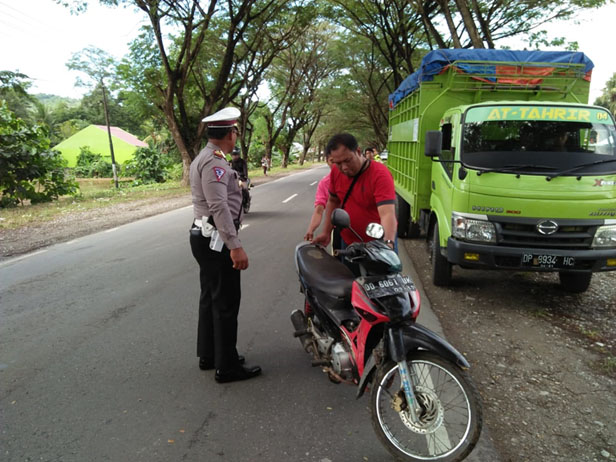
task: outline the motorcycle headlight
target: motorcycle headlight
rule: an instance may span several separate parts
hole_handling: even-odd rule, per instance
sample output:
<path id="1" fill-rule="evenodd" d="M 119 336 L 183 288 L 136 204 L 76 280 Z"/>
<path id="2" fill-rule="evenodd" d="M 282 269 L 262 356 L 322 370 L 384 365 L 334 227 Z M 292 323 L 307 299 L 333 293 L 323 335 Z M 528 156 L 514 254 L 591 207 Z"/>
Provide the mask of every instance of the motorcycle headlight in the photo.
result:
<path id="1" fill-rule="evenodd" d="M 452 218 L 452 233 L 454 237 L 465 240 L 478 242 L 491 243 L 496 243 L 496 230 L 493 223 L 486 221 L 477 219 L 473 219 L 454 214 Z"/>
<path id="2" fill-rule="evenodd" d="M 606 225 L 598 228 L 596 232 L 592 243 L 592 247 L 616 247 L 616 225 Z"/>

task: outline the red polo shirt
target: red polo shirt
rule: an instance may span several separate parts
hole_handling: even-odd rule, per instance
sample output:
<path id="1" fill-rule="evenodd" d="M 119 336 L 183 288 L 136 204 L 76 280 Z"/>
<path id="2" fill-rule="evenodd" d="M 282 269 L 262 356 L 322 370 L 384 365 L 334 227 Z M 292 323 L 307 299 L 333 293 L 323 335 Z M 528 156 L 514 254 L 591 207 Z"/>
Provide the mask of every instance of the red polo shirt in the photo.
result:
<path id="1" fill-rule="evenodd" d="M 344 207 L 349 214 L 352 228 L 366 241 L 373 240 L 364 233 L 369 223 L 380 223 L 380 218 L 377 207 L 382 205 L 395 203 L 395 192 L 393 178 L 387 167 L 383 164 L 372 161 L 367 168 L 358 178 Z M 337 197 L 342 204 L 353 179 L 343 174 L 337 167 L 332 167 L 329 193 Z M 342 240 L 347 244 L 359 241 L 355 234 L 347 229 L 341 231 Z"/>

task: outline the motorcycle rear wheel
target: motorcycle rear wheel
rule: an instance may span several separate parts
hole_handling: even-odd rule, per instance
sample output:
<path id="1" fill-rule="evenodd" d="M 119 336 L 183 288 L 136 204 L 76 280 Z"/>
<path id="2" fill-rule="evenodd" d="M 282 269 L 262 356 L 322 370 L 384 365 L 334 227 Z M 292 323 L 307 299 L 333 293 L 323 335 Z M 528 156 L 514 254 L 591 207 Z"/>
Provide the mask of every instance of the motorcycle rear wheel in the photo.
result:
<path id="1" fill-rule="evenodd" d="M 408 412 L 397 364 L 391 361 L 387 362 L 376 375 L 371 394 L 371 410 L 373 427 L 381 442 L 396 459 L 402 461 L 429 461 L 448 462 L 461 461 L 472 451 L 479 438 L 482 425 L 482 415 L 481 402 L 478 391 L 466 372 L 438 356 L 427 352 L 415 352 L 407 358 L 413 389 L 422 409 L 418 417 L 418 422 L 413 422 Z"/>

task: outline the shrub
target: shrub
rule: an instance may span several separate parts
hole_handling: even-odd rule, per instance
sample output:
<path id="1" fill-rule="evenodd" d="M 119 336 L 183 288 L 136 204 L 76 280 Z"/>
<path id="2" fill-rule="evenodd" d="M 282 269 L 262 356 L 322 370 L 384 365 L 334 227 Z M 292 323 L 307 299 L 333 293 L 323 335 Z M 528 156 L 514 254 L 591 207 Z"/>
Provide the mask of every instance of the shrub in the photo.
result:
<path id="1" fill-rule="evenodd" d="M 92 152 L 89 146 L 82 146 L 80 149 L 80 153 L 77 158 L 75 170 L 76 176 L 89 178 L 94 177 L 109 177 L 113 175 L 112 167 L 111 163 L 104 160 L 101 154 Z"/>
<path id="2" fill-rule="evenodd" d="M 175 163 L 172 165 L 166 168 L 167 178 L 170 180 L 182 180 L 183 176 L 183 163 L 179 162 L 181 163 Z"/>
<path id="3" fill-rule="evenodd" d="M 125 168 L 125 174 L 135 177 L 135 184 L 161 183 L 165 182 L 168 177 L 166 169 L 170 163 L 168 157 L 164 155 L 154 148 L 146 147 L 137 149 L 132 160 L 126 163 Z"/>

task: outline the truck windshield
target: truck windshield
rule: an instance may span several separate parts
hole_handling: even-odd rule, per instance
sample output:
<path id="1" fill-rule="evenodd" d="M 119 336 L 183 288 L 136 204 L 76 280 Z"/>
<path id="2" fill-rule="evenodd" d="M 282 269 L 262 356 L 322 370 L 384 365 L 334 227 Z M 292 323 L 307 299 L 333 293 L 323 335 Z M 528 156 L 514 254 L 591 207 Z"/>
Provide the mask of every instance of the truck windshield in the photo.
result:
<path id="1" fill-rule="evenodd" d="M 467 111 L 464 118 L 461 160 L 467 167 L 481 171 L 543 175 L 556 176 L 577 176 L 616 173 L 616 129 L 610 113 L 600 108 L 584 107 L 513 105 L 472 107 Z"/>

